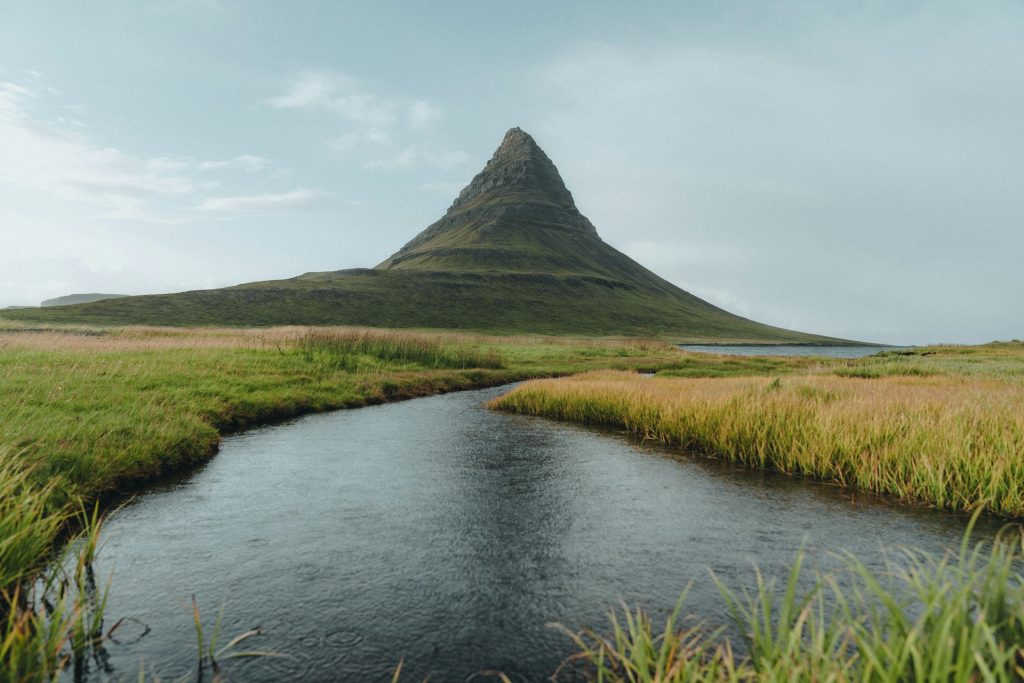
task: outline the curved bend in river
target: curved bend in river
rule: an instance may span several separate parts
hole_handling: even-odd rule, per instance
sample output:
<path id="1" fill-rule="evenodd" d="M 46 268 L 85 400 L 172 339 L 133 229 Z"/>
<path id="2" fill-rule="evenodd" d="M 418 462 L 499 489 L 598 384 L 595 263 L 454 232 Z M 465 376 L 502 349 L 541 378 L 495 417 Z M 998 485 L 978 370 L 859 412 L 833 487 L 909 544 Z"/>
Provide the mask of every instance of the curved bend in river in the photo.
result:
<path id="1" fill-rule="evenodd" d="M 965 520 L 950 515 L 889 505 L 829 487 L 668 453 L 614 435 L 549 421 L 488 411 L 481 405 L 503 389 L 487 389 L 309 417 L 225 439 L 220 454 L 199 472 L 144 494 L 109 521 L 100 557 L 99 576 L 114 575 L 107 611 L 108 622 L 131 616 L 108 647 L 110 672 L 129 679 L 142 666 L 168 680 L 194 667 L 195 641 L 189 599 L 194 593 L 208 622 L 224 607 L 221 643 L 259 624 L 265 635 L 243 646 L 285 653 L 288 657 L 229 661 L 230 678 L 247 681 L 310 680 L 387 681 L 395 665 L 404 659 L 405 680 L 462 681 L 485 669 L 502 669 L 514 680 L 542 681 L 570 652 L 569 639 L 544 625 L 555 620 L 572 627 L 605 625 L 607 610 L 620 600 L 647 605 L 659 617 L 671 609 L 687 582 L 695 582 L 686 609 L 719 624 L 725 621 L 721 601 L 709 578 L 709 568 L 729 583 L 750 582 L 754 560 L 770 574 L 785 571 L 801 543 L 825 562 L 825 551 L 843 547 L 872 562 L 881 543 L 940 548 L 958 543 Z M 152 629 L 140 639 L 141 622 Z"/>

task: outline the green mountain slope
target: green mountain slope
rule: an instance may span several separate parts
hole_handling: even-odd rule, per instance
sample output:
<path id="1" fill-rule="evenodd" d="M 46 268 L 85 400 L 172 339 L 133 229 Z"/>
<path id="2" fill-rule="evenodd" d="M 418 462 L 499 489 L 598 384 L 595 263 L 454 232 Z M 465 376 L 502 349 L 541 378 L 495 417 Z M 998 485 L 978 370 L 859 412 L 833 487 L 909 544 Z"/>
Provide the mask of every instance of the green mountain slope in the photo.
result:
<path id="1" fill-rule="evenodd" d="M 683 341 L 836 343 L 840 340 L 775 328 L 730 314 L 667 282 L 601 240 L 591 222 L 578 211 L 554 164 L 529 135 L 516 127 L 508 132 L 488 164 L 457 197 L 447 214 L 375 268 L 312 273 L 285 280 L 251 283 L 222 289 L 123 298 L 57 308 L 4 312 L 4 317 L 38 321 L 103 324 L 226 325 L 330 324 L 461 329 L 508 333 L 527 332 L 571 334 L 658 336 Z"/>
<path id="2" fill-rule="evenodd" d="M 71 305 L 83 303 L 88 303 L 105 300 L 125 297 L 127 295 L 117 294 L 87 293 L 81 294 L 72 294 L 45 300 L 39 306 L 47 307 Z"/>

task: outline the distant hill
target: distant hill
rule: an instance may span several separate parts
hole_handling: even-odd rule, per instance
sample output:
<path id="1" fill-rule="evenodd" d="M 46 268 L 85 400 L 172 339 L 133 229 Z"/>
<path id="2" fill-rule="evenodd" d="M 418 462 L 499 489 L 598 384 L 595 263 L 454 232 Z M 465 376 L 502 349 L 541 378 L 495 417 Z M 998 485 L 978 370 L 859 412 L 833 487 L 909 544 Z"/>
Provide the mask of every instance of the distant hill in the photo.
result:
<path id="1" fill-rule="evenodd" d="M 82 294 L 73 294 L 46 300 L 40 303 L 40 307 L 50 307 L 89 303 L 100 301 L 127 297 L 127 295 L 117 294 L 84 293 Z"/>
<path id="2" fill-rule="evenodd" d="M 487 332 L 652 336 L 692 342 L 841 343 L 835 339 L 768 326 L 729 313 L 671 284 L 602 241 L 593 225 L 578 210 L 555 165 L 527 133 L 513 127 L 484 168 L 459 195 L 444 216 L 374 268 L 311 273 L 288 279 L 165 295 L 140 296 L 29 311 L 4 312 L 5 317 L 52 322 L 108 324 L 211 325 L 333 324 L 478 330 Z"/>

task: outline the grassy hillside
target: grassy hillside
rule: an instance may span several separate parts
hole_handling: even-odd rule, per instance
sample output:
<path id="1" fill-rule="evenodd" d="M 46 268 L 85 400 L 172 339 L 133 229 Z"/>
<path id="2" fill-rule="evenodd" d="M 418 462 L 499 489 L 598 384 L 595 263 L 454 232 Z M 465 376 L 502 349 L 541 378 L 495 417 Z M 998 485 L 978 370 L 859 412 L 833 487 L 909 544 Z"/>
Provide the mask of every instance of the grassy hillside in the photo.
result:
<path id="1" fill-rule="evenodd" d="M 768 326 L 731 314 L 671 284 L 601 240 L 591 222 L 578 211 L 555 166 L 528 134 L 513 128 L 485 167 L 460 194 L 445 215 L 375 268 L 308 274 L 291 279 L 247 284 L 229 288 L 164 295 L 133 297 L 55 308 L 2 312 L 3 318 L 65 324 L 200 326 L 205 325 L 264 326 L 291 324 L 456 329 L 493 333 L 529 333 L 655 337 L 687 342 L 842 343 L 838 340 Z"/>
<path id="2" fill-rule="evenodd" d="M 549 334 L 654 336 L 680 341 L 752 341 L 802 343 L 828 343 L 836 340 L 769 327 L 721 312 L 682 292 L 674 297 L 669 284 L 663 292 L 653 292 L 610 279 L 569 275 L 517 273 L 493 274 L 458 272 L 389 271 L 363 270 L 308 274 L 294 279 L 249 284 L 225 289 L 187 292 L 179 294 L 133 297 L 58 308 L 4 311 L 7 318 L 34 322 L 117 325 L 127 320 L 137 324 L 181 326 L 228 325 L 236 326 L 305 324 L 320 325 L 344 324 L 384 327 L 457 329 L 504 334 L 527 332 Z"/>
<path id="3" fill-rule="evenodd" d="M 39 305 L 45 307 L 60 306 L 95 302 L 110 299 L 121 298 L 127 295 L 117 294 L 89 293 L 84 293 L 80 294 L 72 294 L 45 300 Z"/>

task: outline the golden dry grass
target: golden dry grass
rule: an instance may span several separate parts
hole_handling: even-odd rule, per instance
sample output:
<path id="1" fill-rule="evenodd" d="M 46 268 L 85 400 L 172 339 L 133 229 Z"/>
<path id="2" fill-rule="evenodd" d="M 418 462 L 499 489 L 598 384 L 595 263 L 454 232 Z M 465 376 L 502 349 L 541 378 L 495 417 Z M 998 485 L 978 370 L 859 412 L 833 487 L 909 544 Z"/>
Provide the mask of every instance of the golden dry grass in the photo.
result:
<path id="1" fill-rule="evenodd" d="M 968 510 L 984 505 L 1001 515 L 1024 516 L 1024 384 L 993 379 L 944 376 L 896 376 L 865 379 L 828 376 L 792 376 L 779 379 L 753 378 L 693 379 L 642 377 L 626 372 L 594 372 L 570 378 L 532 381 L 493 402 L 494 408 L 584 422 L 619 426 L 635 434 L 752 466 L 813 477 L 862 490 L 893 495 L 947 509 Z"/>
<path id="2" fill-rule="evenodd" d="M 39 328 L 0 327 L 0 349 L 46 351 L 101 352 L 123 352 L 172 349 L 261 349 L 292 348 L 302 339 L 311 333 L 334 336 L 356 336 L 372 338 L 438 342 L 463 346 L 512 347 L 546 346 L 561 347 L 627 348 L 633 351 L 656 351 L 662 353 L 674 351 L 674 347 L 666 342 L 637 339 L 579 339 L 538 335 L 502 336 L 372 328 L 352 326 L 284 326 L 265 328 L 179 328 L 144 326 L 131 326 L 120 328 L 97 329 Z"/>

